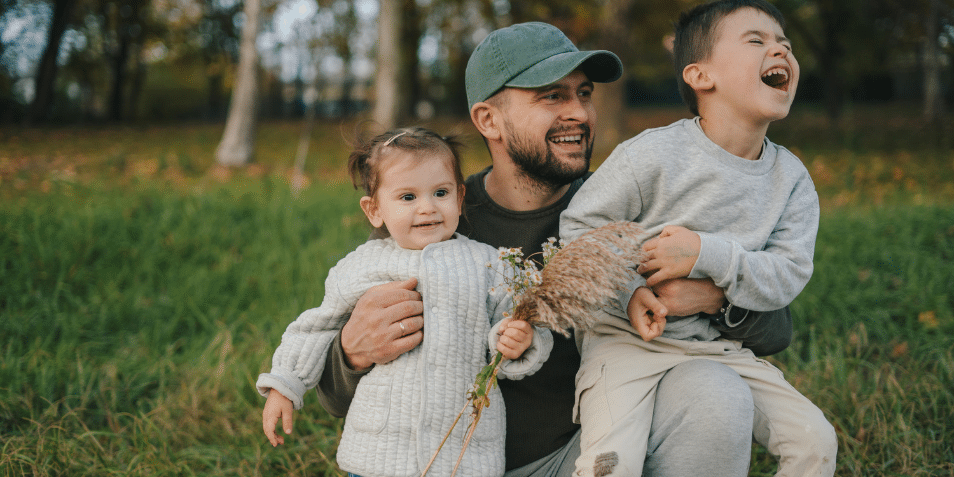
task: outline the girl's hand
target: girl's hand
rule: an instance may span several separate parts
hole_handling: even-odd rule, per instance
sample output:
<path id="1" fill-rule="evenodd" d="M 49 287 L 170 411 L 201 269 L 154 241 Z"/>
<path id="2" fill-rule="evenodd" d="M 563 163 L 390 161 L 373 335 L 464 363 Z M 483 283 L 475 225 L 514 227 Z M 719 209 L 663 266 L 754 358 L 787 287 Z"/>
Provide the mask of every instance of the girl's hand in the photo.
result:
<path id="1" fill-rule="evenodd" d="M 511 318 L 506 318 L 500 322 L 500 326 L 498 331 L 499 337 L 497 344 L 497 350 L 507 359 L 514 360 L 520 358 L 525 351 L 529 348 L 532 342 L 533 334 L 533 328 L 528 322 L 520 320 L 514 320 Z"/>
<path id="2" fill-rule="evenodd" d="M 276 434 L 275 429 L 278 420 L 281 419 L 283 429 L 285 434 L 291 434 L 293 427 L 293 405 L 291 401 L 274 389 L 271 389 L 264 407 L 263 414 L 263 426 L 264 432 L 271 444 L 275 447 L 284 443 L 284 437 Z"/>

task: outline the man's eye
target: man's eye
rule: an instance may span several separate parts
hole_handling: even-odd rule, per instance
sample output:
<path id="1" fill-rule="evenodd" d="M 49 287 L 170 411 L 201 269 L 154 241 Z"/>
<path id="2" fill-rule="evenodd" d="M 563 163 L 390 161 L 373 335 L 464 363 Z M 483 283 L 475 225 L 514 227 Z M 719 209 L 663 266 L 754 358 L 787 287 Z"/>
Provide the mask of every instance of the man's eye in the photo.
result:
<path id="1" fill-rule="evenodd" d="M 405 201 L 413 201 L 415 198 L 414 194 L 407 193 L 409 194 L 405 194 L 400 197 L 400 200 Z"/>
<path id="2" fill-rule="evenodd" d="M 446 189 L 440 189 L 436 191 L 435 192 L 435 197 L 444 197 L 448 195 L 449 193 L 450 192 Z"/>

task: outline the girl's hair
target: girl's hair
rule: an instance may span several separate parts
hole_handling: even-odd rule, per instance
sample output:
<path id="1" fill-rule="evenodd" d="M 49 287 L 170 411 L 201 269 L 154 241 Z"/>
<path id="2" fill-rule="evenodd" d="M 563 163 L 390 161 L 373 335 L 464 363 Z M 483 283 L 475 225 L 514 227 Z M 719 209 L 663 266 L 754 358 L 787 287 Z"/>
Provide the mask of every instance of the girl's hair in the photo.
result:
<path id="1" fill-rule="evenodd" d="M 395 151 L 401 151 L 427 153 L 447 152 L 453 157 L 452 168 L 458 185 L 464 184 L 464 180 L 461 168 L 460 153 L 461 143 L 454 137 L 444 137 L 428 129 L 417 127 L 408 127 L 389 130 L 366 141 L 360 141 L 351 154 L 348 163 L 348 170 L 355 188 L 363 188 L 367 196 L 374 197 L 377 191 L 381 181 L 379 170 L 382 160 Z"/>

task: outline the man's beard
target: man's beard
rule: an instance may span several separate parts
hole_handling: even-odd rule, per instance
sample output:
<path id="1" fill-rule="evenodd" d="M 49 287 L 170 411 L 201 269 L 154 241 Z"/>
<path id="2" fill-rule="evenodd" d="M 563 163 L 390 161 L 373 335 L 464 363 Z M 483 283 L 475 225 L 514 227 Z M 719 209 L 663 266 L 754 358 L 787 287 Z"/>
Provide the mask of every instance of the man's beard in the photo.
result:
<path id="1" fill-rule="evenodd" d="M 565 163 L 556 158 L 552 151 L 550 142 L 544 138 L 544 147 L 535 146 L 529 138 L 517 134 L 512 124 L 507 121 L 505 125 L 510 140 L 507 145 L 507 153 L 526 179 L 536 188 L 541 188 L 553 191 L 583 176 L 588 171 L 591 157 L 593 144 L 589 126 L 582 123 L 577 129 L 582 129 L 584 145 L 583 151 L 571 154 L 570 159 L 581 159 L 582 162 Z M 546 137 L 550 137 L 570 128 L 562 128 L 556 127 L 547 132 Z"/>

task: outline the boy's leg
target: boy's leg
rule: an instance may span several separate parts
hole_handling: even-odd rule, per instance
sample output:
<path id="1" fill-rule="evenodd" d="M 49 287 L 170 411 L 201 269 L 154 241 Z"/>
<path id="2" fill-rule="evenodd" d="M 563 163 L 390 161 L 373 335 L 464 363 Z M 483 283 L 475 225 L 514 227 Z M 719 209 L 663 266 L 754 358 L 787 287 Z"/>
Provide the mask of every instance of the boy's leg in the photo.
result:
<path id="1" fill-rule="evenodd" d="M 755 406 L 753 435 L 756 441 L 765 446 L 779 461 L 779 469 L 776 476 L 834 476 L 837 450 L 837 437 L 834 429 L 819 408 L 787 382 L 780 370 L 766 361 L 752 358 L 746 365 L 733 366 L 750 386 Z"/>
<path id="2" fill-rule="evenodd" d="M 753 401 L 748 385 L 728 366 L 708 360 L 691 360 L 678 365 L 666 373 L 658 384 L 648 445 L 648 453 L 643 469 L 643 476 L 662 477 L 676 477 L 714 475 L 722 477 L 745 476 L 749 468 L 752 434 Z M 567 446 L 541 461 L 506 473 L 506 477 L 572 477 L 576 461 L 580 454 L 579 436 L 578 432 Z"/>
<path id="3" fill-rule="evenodd" d="M 750 462 L 753 418 L 753 400 L 749 387 L 736 372 L 727 366 L 710 360 L 696 359 L 681 364 L 668 371 L 658 385 L 648 449 L 643 475 L 655 477 L 700 476 L 708 475 L 729 477 L 747 475 Z"/>
<path id="4" fill-rule="evenodd" d="M 586 370 L 582 370 L 577 383 L 577 396 L 581 427 L 580 456 L 576 461 L 575 475 L 579 477 L 639 476 L 645 459 L 655 400 L 656 385 L 666 369 L 661 370 L 649 376 L 639 376 L 629 372 L 639 360 L 637 354 L 593 363 Z"/>

